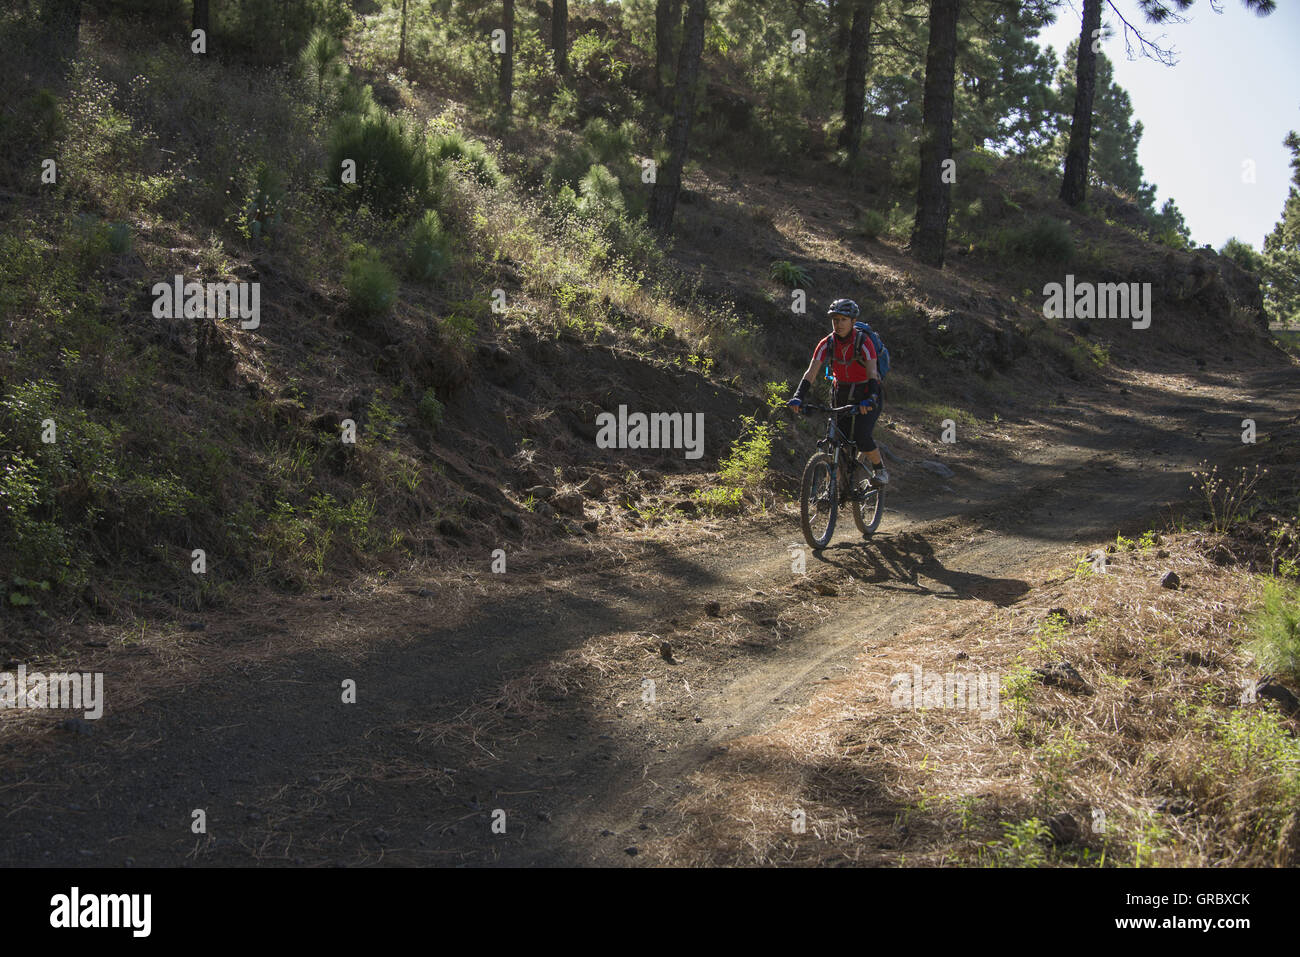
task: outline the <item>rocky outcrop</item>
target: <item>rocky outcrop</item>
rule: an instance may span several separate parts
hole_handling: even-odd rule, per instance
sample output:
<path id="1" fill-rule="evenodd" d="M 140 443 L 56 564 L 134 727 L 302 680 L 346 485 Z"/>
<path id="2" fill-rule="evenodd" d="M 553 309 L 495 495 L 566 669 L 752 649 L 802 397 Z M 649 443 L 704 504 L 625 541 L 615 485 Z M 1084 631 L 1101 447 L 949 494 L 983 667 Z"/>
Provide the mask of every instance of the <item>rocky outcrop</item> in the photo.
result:
<path id="1" fill-rule="evenodd" d="M 1158 301 L 1196 304 L 1213 316 L 1254 325 L 1267 332 L 1267 317 L 1263 308 L 1263 296 L 1256 276 L 1244 270 L 1231 260 L 1207 248 L 1186 252 L 1168 251 L 1158 264 L 1147 263 L 1135 266 L 1119 279 L 1128 282 L 1151 283 L 1153 296 Z"/>

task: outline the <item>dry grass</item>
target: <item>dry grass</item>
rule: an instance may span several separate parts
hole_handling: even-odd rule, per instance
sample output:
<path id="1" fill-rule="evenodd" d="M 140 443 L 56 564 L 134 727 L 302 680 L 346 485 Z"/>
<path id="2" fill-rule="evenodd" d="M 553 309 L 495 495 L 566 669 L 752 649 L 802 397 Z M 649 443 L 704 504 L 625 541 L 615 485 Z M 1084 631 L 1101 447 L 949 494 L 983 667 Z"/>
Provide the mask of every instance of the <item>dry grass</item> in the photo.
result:
<path id="1" fill-rule="evenodd" d="M 1205 558 L 1215 544 L 1205 533 L 1186 533 L 1164 544 L 1169 556 L 1158 559 L 1158 546 L 1117 550 L 1105 576 L 1058 569 L 1015 607 L 950 614 L 899 636 L 885 658 L 864 654 L 852 676 L 826 685 L 810 703 L 764 734 L 735 740 L 725 756 L 694 776 L 695 792 L 680 805 L 684 829 L 660 850 L 663 862 L 678 864 L 1057 864 L 1061 865 L 1286 866 L 1300 860 L 1294 807 L 1300 788 L 1294 723 L 1259 704 L 1239 704 L 1241 688 L 1258 675 L 1239 648 L 1243 615 L 1256 593 L 1256 578 Z M 891 708 L 889 679 L 915 665 L 926 671 L 993 671 L 1002 675 L 1002 706 L 995 720 L 958 710 Z M 1070 843 L 1017 842 L 1005 833 L 1064 812 L 1074 817 L 1079 836 Z M 1063 659 L 1073 664 L 1092 691 L 1084 695 L 1024 679 L 1029 669 Z M 1162 589 L 1159 574 L 1170 568 L 1182 577 L 1182 590 Z M 1064 629 L 1043 625 L 1050 607 L 1070 614 Z M 805 814 L 804 833 L 796 832 L 795 811 Z"/>

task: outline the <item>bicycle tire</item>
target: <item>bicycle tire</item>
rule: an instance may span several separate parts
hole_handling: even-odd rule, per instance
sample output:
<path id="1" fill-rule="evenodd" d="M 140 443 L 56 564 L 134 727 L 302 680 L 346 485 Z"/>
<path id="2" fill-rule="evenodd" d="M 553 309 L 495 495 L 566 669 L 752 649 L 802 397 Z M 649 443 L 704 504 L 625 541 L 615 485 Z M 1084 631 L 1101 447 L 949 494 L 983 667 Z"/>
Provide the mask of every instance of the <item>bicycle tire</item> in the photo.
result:
<path id="1" fill-rule="evenodd" d="M 874 484 L 868 491 L 863 499 L 854 498 L 852 505 L 852 510 L 856 526 L 865 538 L 869 538 L 878 528 L 884 511 L 884 491 Z M 868 512 L 872 516 L 868 522 L 866 515 Z"/>
<path id="2" fill-rule="evenodd" d="M 837 518 L 838 502 L 838 470 L 833 456 L 824 452 L 817 452 L 809 458 L 804 470 L 801 486 L 801 527 L 805 540 L 813 550 L 821 550 L 828 545 L 833 535 Z M 814 489 L 815 481 L 820 471 L 824 471 L 827 490 L 829 497 L 826 529 L 820 537 L 813 532 L 813 516 L 820 514 L 816 509 L 814 498 L 815 490 L 820 496 L 820 488 Z"/>

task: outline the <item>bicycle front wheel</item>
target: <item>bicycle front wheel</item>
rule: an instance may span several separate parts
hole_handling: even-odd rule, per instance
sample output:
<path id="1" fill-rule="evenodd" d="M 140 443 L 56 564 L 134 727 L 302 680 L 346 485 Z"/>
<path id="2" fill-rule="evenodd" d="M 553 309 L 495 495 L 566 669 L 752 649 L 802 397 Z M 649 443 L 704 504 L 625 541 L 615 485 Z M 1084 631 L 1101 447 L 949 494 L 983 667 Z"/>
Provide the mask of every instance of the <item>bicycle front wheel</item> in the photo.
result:
<path id="1" fill-rule="evenodd" d="M 820 550 L 828 544 L 833 534 L 837 517 L 838 499 L 838 478 L 833 456 L 819 451 L 808 459 L 803 475 L 801 499 L 801 525 L 804 537 L 811 549 Z"/>

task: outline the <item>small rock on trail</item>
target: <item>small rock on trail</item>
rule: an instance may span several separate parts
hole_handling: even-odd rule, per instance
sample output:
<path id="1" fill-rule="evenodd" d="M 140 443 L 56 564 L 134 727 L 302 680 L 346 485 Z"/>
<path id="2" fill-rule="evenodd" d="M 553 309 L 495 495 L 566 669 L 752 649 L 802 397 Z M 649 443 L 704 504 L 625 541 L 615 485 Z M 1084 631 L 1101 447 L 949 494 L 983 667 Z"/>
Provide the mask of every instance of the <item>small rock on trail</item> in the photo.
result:
<path id="1" fill-rule="evenodd" d="M 1295 715 L 1300 712 L 1300 699 L 1286 687 L 1277 682 L 1273 676 L 1264 676 L 1257 681 L 1255 692 L 1257 698 L 1267 698 L 1276 702 L 1281 711 L 1289 715 Z"/>
<path id="2" fill-rule="evenodd" d="M 1077 671 L 1068 661 L 1058 661 L 1047 666 L 1035 669 L 1034 673 L 1043 684 L 1060 686 L 1066 690 L 1075 691 L 1085 694 L 1091 694 L 1092 690 Z"/>
<path id="3" fill-rule="evenodd" d="M 563 513 L 575 516 L 583 516 L 583 495 L 577 491 L 568 491 L 554 496 L 549 503 L 555 509 Z"/>
<path id="4" fill-rule="evenodd" d="M 1054 840 L 1060 844 L 1068 844 L 1077 839 L 1079 834 L 1079 825 L 1073 816 L 1067 812 L 1061 812 L 1047 819 L 1047 825 Z"/>

